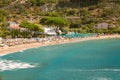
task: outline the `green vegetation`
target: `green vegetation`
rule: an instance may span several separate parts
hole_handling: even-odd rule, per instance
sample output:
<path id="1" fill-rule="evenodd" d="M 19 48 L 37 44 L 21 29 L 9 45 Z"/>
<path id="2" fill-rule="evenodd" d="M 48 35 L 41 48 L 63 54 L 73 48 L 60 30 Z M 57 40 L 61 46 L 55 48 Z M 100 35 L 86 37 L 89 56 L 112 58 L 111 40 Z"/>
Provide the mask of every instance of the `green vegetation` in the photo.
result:
<path id="1" fill-rule="evenodd" d="M 80 33 L 120 33 L 120 0 L 26 0 L 28 1 L 22 0 L 1 0 L 0 3 L 0 36 L 4 37 L 11 36 L 15 37 L 15 35 L 12 35 L 12 31 L 11 33 L 8 29 L 7 31 L 8 21 L 14 21 L 20 24 L 21 27 L 26 28 L 30 31 L 42 32 L 42 31 L 41 27 L 38 27 L 38 23 L 40 26 L 41 24 L 44 25 L 58 27 L 65 33 L 69 32 L 67 31 L 72 31 Z M 110 25 L 114 25 L 114 27 L 110 27 L 107 29 L 98 29 L 94 28 L 95 25 L 100 23 L 107 23 Z M 29 37 L 30 35 L 30 33 L 26 32 L 22 32 L 22 33 L 18 31 L 19 33 L 20 34 L 16 36 L 20 36 L 24 34 L 25 34 L 24 37 L 28 35 Z M 23 21 L 27 21 L 28 22 L 23 22 Z M 21 2 L 22 1 L 24 2 Z M 46 16 L 48 17 L 45 17 Z"/>
<path id="2" fill-rule="evenodd" d="M 40 25 L 35 24 L 27 22 L 21 22 L 20 27 L 22 27 L 26 29 L 26 31 L 22 31 L 21 34 L 23 37 L 35 36 L 39 36 L 34 33 L 38 33 L 41 32 L 42 34 L 43 30 Z"/>
<path id="3" fill-rule="evenodd" d="M 0 0 L 0 7 L 3 7 L 9 4 L 13 1 L 15 0 Z"/>
<path id="4" fill-rule="evenodd" d="M 28 29 L 30 31 L 41 31 L 42 33 L 42 28 L 35 24 L 27 22 L 21 22 L 20 27 L 22 27 Z"/>
<path id="5" fill-rule="evenodd" d="M 59 28 L 61 31 L 64 27 L 69 25 L 68 21 L 66 19 L 59 17 L 45 17 L 41 19 L 40 22 L 41 24 L 46 25 L 49 27 L 49 26 L 52 27 L 50 26 L 54 27 L 52 26 L 56 27 L 56 31 L 59 35 Z"/>
<path id="6" fill-rule="evenodd" d="M 29 0 L 26 2 L 30 3 L 35 6 L 40 6 L 45 4 L 46 3 L 54 3 L 58 1 L 59 0 Z"/>
<path id="7" fill-rule="evenodd" d="M 52 25 L 56 27 L 61 27 L 68 26 L 69 23 L 67 22 L 68 21 L 63 18 L 59 17 L 45 17 L 41 19 L 40 22 L 40 23 L 44 25 L 49 25 L 47 26 Z"/>

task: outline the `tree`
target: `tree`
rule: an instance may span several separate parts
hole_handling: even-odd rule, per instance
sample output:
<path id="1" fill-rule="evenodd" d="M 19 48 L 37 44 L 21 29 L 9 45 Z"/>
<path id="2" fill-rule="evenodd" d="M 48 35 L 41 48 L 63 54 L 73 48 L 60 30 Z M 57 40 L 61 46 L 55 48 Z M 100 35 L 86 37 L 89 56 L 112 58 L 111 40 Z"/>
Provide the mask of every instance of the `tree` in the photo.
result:
<path id="1" fill-rule="evenodd" d="M 43 0 L 28 0 L 28 3 L 29 1 L 32 5 L 39 6 L 45 4 L 45 1 Z"/>
<path id="2" fill-rule="evenodd" d="M 59 17 L 45 17 L 41 19 L 40 22 L 41 24 L 45 25 L 52 26 L 56 27 L 56 31 L 57 33 L 60 28 L 61 31 L 62 28 L 69 25 L 68 21 L 66 19 Z M 59 34 L 60 33 L 58 33 L 58 34 Z"/>
<path id="3" fill-rule="evenodd" d="M 19 36 L 19 31 L 16 29 L 12 29 L 10 32 L 10 33 L 13 39 L 14 38 L 15 38 Z"/>
<path id="4" fill-rule="evenodd" d="M 13 1 L 15 0 L 0 0 L 0 7 L 3 7 L 7 5 Z"/>
<path id="5" fill-rule="evenodd" d="M 38 25 L 31 23 L 27 22 L 23 22 L 20 24 L 20 28 L 21 27 L 28 29 L 30 31 L 41 31 L 39 30 L 43 31 L 42 30 Z"/>
<path id="6" fill-rule="evenodd" d="M 32 5 L 36 6 L 40 6 L 45 4 L 46 3 L 55 3 L 59 0 L 29 0 L 26 2 L 30 2 Z"/>
<path id="7" fill-rule="evenodd" d="M 70 0 L 71 3 L 75 3 L 80 4 L 80 6 L 84 7 L 85 6 L 89 6 L 99 4 L 97 3 L 101 1 L 99 0 Z"/>
<path id="8" fill-rule="evenodd" d="M 0 30 L 0 37 L 5 38 L 9 35 L 10 35 L 10 32 L 7 30 Z"/>
<path id="9" fill-rule="evenodd" d="M 3 22 L 3 18 L 0 17 L 0 23 Z"/>
<path id="10" fill-rule="evenodd" d="M 4 10 L 0 10 L 0 37 L 5 38 L 9 35 L 9 32 L 7 28 L 8 24 L 4 16 L 6 15 L 5 11 Z"/>
<path id="11" fill-rule="evenodd" d="M 27 22 L 22 22 L 20 25 L 20 27 L 26 28 L 28 31 L 29 32 L 30 32 L 32 36 L 36 34 L 34 33 L 38 33 L 43 32 L 43 30 L 39 25 Z"/>
<path id="12" fill-rule="evenodd" d="M 26 31 L 21 31 L 23 32 L 20 32 L 21 37 L 25 38 L 29 38 L 30 36 L 30 32 Z"/>
<path id="13" fill-rule="evenodd" d="M 40 22 L 41 24 L 46 25 L 44 24 L 51 25 L 62 27 L 70 25 L 69 24 L 66 19 L 59 17 L 45 17 L 41 19 Z"/>

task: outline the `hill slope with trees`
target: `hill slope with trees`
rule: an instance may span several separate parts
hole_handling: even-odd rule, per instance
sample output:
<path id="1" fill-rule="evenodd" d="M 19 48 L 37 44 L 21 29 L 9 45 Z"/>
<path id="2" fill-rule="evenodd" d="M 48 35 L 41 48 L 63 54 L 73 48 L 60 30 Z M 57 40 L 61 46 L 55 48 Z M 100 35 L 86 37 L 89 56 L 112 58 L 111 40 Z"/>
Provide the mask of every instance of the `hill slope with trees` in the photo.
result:
<path id="1" fill-rule="evenodd" d="M 70 31 L 85 32 L 97 32 L 96 30 L 92 30 L 95 29 L 92 27 L 99 23 L 107 23 L 115 26 L 115 30 L 117 30 L 119 33 L 120 21 L 120 0 L 1 0 L 0 3 L 0 27 L 1 25 L 0 31 L 6 31 L 4 28 L 8 25 L 7 22 L 10 21 L 14 21 L 18 23 L 20 23 L 24 21 L 27 21 L 31 23 L 40 24 L 39 21 L 46 16 L 51 17 L 61 17 L 67 19 L 69 23 L 69 29 Z M 114 29 L 114 28 L 110 28 L 110 30 Z M 88 29 L 90 30 L 87 30 Z M 98 31 L 99 33 L 99 30 Z"/>

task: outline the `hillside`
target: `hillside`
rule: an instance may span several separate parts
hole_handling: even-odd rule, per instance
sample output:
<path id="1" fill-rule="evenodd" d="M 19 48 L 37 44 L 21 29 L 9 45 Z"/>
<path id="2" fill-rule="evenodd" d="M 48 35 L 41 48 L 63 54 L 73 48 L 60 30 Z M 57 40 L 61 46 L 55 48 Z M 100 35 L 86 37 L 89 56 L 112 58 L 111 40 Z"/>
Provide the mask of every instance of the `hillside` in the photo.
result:
<path id="1" fill-rule="evenodd" d="M 9 17 L 20 17 L 18 16 L 22 17 L 27 16 L 31 17 L 35 16 L 33 17 L 42 16 L 74 16 L 83 17 L 83 14 L 88 17 L 90 16 L 88 15 L 93 16 L 97 18 L 105 18 L 110 19 L 111 17 L 111 19 L 115 18 L 117 21 L 120 14 L 119 15 L 120 11 L 120 1 L 118 0 L 114 1 L 116 0 L 111 1 L 109 0 L 15 0 L 17 1 L 13 0 L 1 0 L 0 4 L 1 6 L 0 5 L 1 9 L 1 12 L 3 9 L 6 13 L 11 14 L 6 16 Z"/>
<path id="2" fill-rule="evenodd" d="M 114 25 L 117 27 L 119 27 L 120 25 L 120 0 L 1 0 L 0 3 L 0 19 L 1 23 L 2 21 L 6 22 L 10 21 L 14 21 L 18 23 L 20 23 L 24 21 L 27 21 L 32 23 L 36 23 L 38 24 L 40 19 L 44 16 L 60 17 L 64 17 L 65 18 L 69 21 L 70 25 L 70 28 L 78 28 L 78 29 L 84 26 L 89 27 L 93 27 L 95 24 L 105 22 L 105 23 L 109 23 L 110 25 Z"/>

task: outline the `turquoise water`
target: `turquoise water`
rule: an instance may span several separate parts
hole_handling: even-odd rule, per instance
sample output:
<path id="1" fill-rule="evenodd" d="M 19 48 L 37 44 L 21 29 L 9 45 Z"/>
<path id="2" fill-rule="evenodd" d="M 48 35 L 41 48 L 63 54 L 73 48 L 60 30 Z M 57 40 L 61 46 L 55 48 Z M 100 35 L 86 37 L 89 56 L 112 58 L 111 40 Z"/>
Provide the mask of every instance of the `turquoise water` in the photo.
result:
<path id="1" fill-rule="evenodd" d="M 21 51 L 14 54 L 10 54 L 5 56 L 0 57 L 0 76 L 1 76 L 3 80 L 120 80 L 120 39 L 108 39 L 104 40 L 95 40 L 80 42 L 65 44 L 55 45 L 37 48 Z M 1 66 L 2 63 L 5 66 Z"/>
<path id="2" fill-rule="evenodd" d="M 87 37 L 96 36 L 98 34 L 91 33 L 87 34 L 75 33 L 70 33 L 72 34 L 60 35 L 61 36 L 73 38 L 81 37 L 84 38 L 82 37 Z"/>

